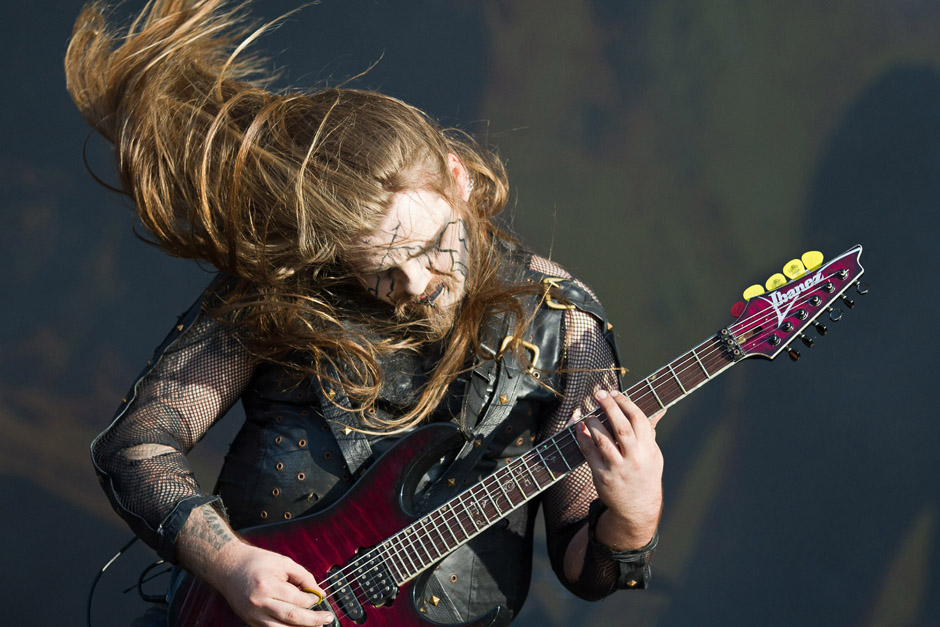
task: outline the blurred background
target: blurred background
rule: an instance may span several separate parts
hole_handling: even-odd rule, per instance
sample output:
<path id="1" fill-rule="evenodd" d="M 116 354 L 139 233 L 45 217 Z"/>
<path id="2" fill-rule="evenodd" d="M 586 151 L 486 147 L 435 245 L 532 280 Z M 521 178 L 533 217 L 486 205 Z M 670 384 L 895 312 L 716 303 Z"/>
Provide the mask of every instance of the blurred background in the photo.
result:
<path id="1" fill-rule="evenodd" d="M 934 408 L 937 290 L 940 183 L 940 3 L 930 0 L 795 0 L 791 2 L 644 0 L 488 0 L 482 2 L 327 0 L 305 8 L 258 44 L 284 72 L 279 85 L 310 88 L 337 83 L 376 65 L 353 85 L 389 92 L 498 148 L 509 169 L 514 194 L 507 217 L 522 239 L 586 279 L 608 306 L 633 383 L 731 322 L 729 310 L 744 288 L 767 277 L 806 250 L 821 250 L 829 258 L 860 242 L 871 292 L 795 363 L 746 361 L 669 412 L 658 431 L 665 458 L 665 510 L 651 588 L 590 604 L 575 599 L 556 583 L 542 552 L 520 627 L 567 625 L 940 625 L 940 567 L 938 482 L 940 433 Z M 115 181 L 108 148 L 85 124 L 66 94 L 61 61 L 81 0 L 34 0 L 0 5 L 0 78 L 5 88 L 0 146 L 2 324 L 0 330 L 0 535 L 6 566 L 0 573 L 4 625 L 83 625 L 87 590 L 97 569 L 131 536 L 98 488 L 86 451 L 157 344 L 210 278 L 194 264 L 171 259 L 135 238 L 133 212 L 127 202 L 94 183 L 81 157 L 87 139 L 88 167 L 105 181 Z M 139 544 L 105 574 L 94 600 L 94 626 L 124 625 L 144 607 L 130 587 L 153 555 Z M 240 418 L 236 410 L 200 446 L 194 461 L 208 488 Z M 298 3 L 265 0 L 254 7 L 258 18 L 275 18 Z M 125 16 L 143 4 L 130 0 L 118 12 Z"/>

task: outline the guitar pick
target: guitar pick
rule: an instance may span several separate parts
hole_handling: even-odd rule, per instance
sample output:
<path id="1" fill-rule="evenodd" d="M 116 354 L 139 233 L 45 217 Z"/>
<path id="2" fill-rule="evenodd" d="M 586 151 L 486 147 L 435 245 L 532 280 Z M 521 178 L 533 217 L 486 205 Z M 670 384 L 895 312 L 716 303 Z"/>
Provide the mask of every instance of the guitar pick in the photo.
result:
<path id="1" fill-rule="evenodd" d="M 734 318 L 738 318 L 744 311 L 746 307 L 746 302 L 742 301 L 737 301 L 731 308 L 731 314 Z"/>
<path id="2" fill-rule="evenodd" d="M 783 273 L 787 278 L 792 280 L 801 277 L 806 272 L 806 268 L 800 259 L 792 259 L 783 266 Z"/>
<path id="3" fill-rule="evenodd" d="M 773 290 L 786 284 L 787 280 L 782 273 L 776 273 L 770 276 L 765 284 L 765 288 L 769 291 Z"/>
<path id="4" fill-rule="evenodd" d="M 801 257 L 802 262 L 805 266 L 807 271 L 810 271 L 820 267 L 824 259 L 822 253 L 818 251 L 806 251 Z"/>
<path id="5" fill-rule="evenodd" d="M 765 291 L 762 286 L 756 284 L 750 286 L 743 292 L 743 296 L 745 300 L 749 300 L 754 297 L 761 295 Z"/>

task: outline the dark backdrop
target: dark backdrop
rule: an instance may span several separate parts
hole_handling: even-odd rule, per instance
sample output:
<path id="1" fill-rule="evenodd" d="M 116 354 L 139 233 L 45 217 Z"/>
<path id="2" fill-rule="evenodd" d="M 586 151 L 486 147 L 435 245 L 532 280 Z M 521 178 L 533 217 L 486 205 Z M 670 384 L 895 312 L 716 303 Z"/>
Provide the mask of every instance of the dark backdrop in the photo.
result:
<path id="1" fill-rule="evenodd" d="M 886 0 L 698 3 L 676 0 L 489 0 L 482 2 L 328 0 L 303 10 L 260 44 L 286 72 L 281 85 L 332 85 L 379 62 L 357 85 L 388 91 L 500 148 L 515 190 L 508 217 L 523 239 L 586 278 L 611 312 L 634 382 L 723 326 L 740 291 L 811 248 L 833 256 L 860 242 L 872 292 L 797 363 L 743 364 L 671 411 L 658 430 L 666 461 L 666 506 L 652 589 L 589 604 L 575 600 L 555 582 L 542 553 L 521 626 L 591 624 L 676 625 L 940 625 L 937 475 L 940 437 L 930 395 L 937 374 L 928 362 L 937 347 L 937 213 L 940 195 L 940 4 L 926 0 Z M 32 0 L 0 6 L 0 77 L 5 88 L 0 146 L 2 323 L 0 327 L 0 491 L 2 522 L 4 625 L 79 625 L 93 573 L 129 536 L 97 486 L 86 453 L 152 349 L 209 278 L 193 264 L 172 260 L 134 238 L 131 208 L 93 182 L 81 160 L 88 129 L 65 93 L 61 62 L 79 1 Z M 94 625 L 124 625 L 141 606 L 134 593 L 122 594 L 153 555 L 138 545 L 104 577 L 96 597 Z M 208 486 L 239 417 L 232 414 L 209 436 L 194 461 Z M 90 168 L 107 180 L 114 180 L 106 145 L 92 136 L 88 150 Z M 296 6 L 283 0 L 265 0 L 255 10 L 268 19 Z"/>

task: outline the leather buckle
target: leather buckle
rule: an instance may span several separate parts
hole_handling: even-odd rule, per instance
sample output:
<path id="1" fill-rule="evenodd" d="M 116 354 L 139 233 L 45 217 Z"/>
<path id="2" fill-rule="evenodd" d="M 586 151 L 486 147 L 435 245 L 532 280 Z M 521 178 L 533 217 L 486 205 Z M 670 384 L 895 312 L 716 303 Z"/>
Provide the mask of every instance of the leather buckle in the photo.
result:
<path id="1" fill-rule="evenodd" d="M 562 303 L 554 298 L 550 293 L 550 288 L 554 288 L 561 289 L 561 282 L 570 280 L 570 279 L 559 277 L 546 277 L 541 280 L 544 287 L 545 305 L 551 309 L 562 310 L 568 310 L 575 309 L 575 305 Z"/>
<path id="2" fill-rule="evenodd" d="M 531 365 L 525 370 L 526 374 L 533 374 L 537 360 L 539 359 L 540 354 L 540 350 L 538 346 L 532 343 L 520 340 L 521 345 L 532 354 Z M 502 355 L 505 350 L 515 338 L 513 335 L 508 335 L 503 338 L 500 346 L 499 355 Z"/>

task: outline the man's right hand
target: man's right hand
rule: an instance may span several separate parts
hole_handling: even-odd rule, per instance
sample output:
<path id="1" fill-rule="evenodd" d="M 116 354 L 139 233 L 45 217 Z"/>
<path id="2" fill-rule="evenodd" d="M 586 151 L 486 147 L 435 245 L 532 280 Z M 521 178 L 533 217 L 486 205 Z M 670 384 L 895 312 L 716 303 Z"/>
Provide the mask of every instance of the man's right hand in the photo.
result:
<path id="1" fill-rule="evenodd" d="M 311 573 L 288 557 L 244 543 L 234 533 L 228 525 L 209 504 L 193 511 L 180 534 L 177 544 L 177 557 L 186 569 L 205 580 L 223 595 L 233 611 L 251 627 L 315 626 L 331 624 L 334 619 L 332 613 L 308 609 L 318 602 L 317 596 L 301 589 L 322 590 Z"/>

